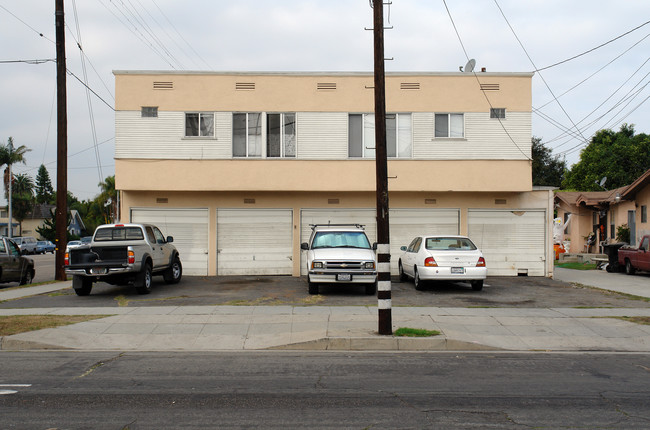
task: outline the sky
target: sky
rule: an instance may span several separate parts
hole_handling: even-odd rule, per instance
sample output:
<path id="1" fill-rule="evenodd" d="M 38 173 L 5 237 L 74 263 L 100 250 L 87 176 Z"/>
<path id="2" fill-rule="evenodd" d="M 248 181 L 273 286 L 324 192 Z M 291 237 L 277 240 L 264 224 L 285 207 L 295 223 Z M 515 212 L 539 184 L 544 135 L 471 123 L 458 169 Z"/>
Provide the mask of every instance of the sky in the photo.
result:
<path id="1" fill-rule="evenodd" d="M 212 0 L 65 0 L 66 31 L 68 135 L 68 189 L 80 200 L 92 199 L 100 193 L 98 183 L 114 173 L 114 70 L 287 71 L 373 71 L 372 9 L 368 0 L 240 0 L 234 1 Z M 456 72 L 471 59 L 476 59 L 476 71 L 486 68 L 490 72 L 534 72 L 532 133 L 572 166 L 595 132 L 604 128 L 618 130 L 623 123 L 634 124 L 637 133 L 650 133 L 650 13 L 650 2 L 646 0 L 525 0 L 394 0 L 386 9 L 385 51 L 387 72 Z M 15 145 L 29 148 L 25 164 L 14 165 L 14 173 L 25 173 L 35 178 L 41 163 L 47 167 L 52 183 L 56 187 L 56 152 L 57 138 L 56 99 L 55 2 L 38 0 L 0 1 L 0 140 L 4 145 L 11 135 Z"/>

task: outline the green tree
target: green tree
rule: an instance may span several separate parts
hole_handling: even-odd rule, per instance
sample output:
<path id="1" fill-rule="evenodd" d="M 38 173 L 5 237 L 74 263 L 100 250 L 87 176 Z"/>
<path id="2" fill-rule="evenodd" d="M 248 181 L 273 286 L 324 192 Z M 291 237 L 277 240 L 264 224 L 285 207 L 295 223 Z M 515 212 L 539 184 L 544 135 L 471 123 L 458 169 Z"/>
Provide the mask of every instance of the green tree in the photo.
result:
<path id="1" fill-rule="evenodd" d="M 552 156 L 552 149 L 548 148 L 542 143 L 540 138 L 532 137 L 532 173 L 533 185 L 542 186 L 547 186 L 560 187 L 562 183 L 562 179 L 567 168 L 566 161 L 558 156 Z"/>
<path id="2" fill-rule="evenodd" d="M 36 178 L 36 185 L 35 189 L 36 199 L 36 203 L 43 204 L 54 204 L 55 202 L 53 199 L 54 193 L 53 186 L 52 186 L 48 170 L 42 163 L 38 171 Z"/>
<path id="3" fill-rule="evenodd" d="M 588 146 L 582 150 L 579 162 L 571 167 L 562 183 L 562 189 L 585 191 L 600 191 L 603 189 L 598 184 L 602 178 L 607 177 L 605 185 L 606 189 L 614 189 L 630 184 L 650 168 L 650 136 L 643 134 L 635 134 L 633 125 L 624 124 L 617 133 L 610 130 L 600 130 L 592 139 Z"/>
<path id="4" fill-rule="evenodd" d="M 13 216 L 19 223 L 19 227 L 20 235 L 22 235 L 22 223 L 33 210 L 34 208 L 34 196 L 33 192 L 34 188 L 34 184 L 32 178 L 25 174 L 18 174 L 14 176 L 14 180 L 12 186 Z"/>
<path id="5" fill-rule="evenodd" d="M 15 149 L 13 143 L 13 138 L 9 136 L 7 145 L 0 145 L 0 166 L 7 165 L 8 170 L 13 164 L 20 163 L 25 163 L 25 159 L 24 157 L 25 153 L 30 151 L 32 151 L 23 145 Z M 8 172 L 6 172 L 5 179 L 5 193 L 8 198 L 8 189 L 9 177 Z"/>
<path id="6" fill-rule="evenodd" d="M 56 215 L 54 210 L 51 210 L 51 219 L 45 219 L 43 226 L 37 227 L 36 231 L 39 235 L 47 240 L 51 241 L 56 244 Z M 78 239 L 79 237 L 71 235 L 69 231 L 66 228 L 67 236 L 67 241 L 74 240 Z M 68 212 L 66 219 L 67 219 L 66 224 L 69 225 L 71 221 L 71 217 Z"/>

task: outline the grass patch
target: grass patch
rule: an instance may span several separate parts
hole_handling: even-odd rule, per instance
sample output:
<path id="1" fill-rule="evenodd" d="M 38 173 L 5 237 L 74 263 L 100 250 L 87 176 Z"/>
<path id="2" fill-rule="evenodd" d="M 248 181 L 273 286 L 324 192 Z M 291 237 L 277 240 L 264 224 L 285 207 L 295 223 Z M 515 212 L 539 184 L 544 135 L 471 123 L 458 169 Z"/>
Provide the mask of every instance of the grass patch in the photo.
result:
<path id="1" fill-rule="evenodd" d="M 616 318 L 637 324 L 650 325 L 650 317 L 638 317 L 640 316 L 634 317 L 630 317 L 625 316 L 621 317 L 616 317 Z"/>
<path id="2" fill-rule="evenodd" d="M 17 315 L 15 316 L 0 316 L 0 336 L 8 336 L 20 333 L 73 324 L 107 317 L 107 315 L 77 315 L 73 316 L 57 315 Z"/>
<path id="3" fill-rule="evenodd" d="M 592 263 L 569 262 L 567 262 L 561 263 L 556 261 L 555 266 L 557 267 L 576 270 L 596 270 L 598 264 Z"/>
<path id="4" fill-rule="evenodd" d="M 410 328 L 401 328 L 397 329 L 394 333 L 395 336 L 410 337 L 428 337 L 437 336 L 441 334 L 439 331 L 435 330 L 418 329 Z"/>
<path id="5" fill-rule="evenodd" d="M 219 304 L 219 306 L 269 306 L 292 305 L 300 306 L 303 305 L 315 305 L 321 303 L 325 300 L 325 297 L 321 295 L 308 296 L 310 297 L 295 299 L 284 299 L 272 297 L 262 297 L 252 300 L 233 300 Z"/>

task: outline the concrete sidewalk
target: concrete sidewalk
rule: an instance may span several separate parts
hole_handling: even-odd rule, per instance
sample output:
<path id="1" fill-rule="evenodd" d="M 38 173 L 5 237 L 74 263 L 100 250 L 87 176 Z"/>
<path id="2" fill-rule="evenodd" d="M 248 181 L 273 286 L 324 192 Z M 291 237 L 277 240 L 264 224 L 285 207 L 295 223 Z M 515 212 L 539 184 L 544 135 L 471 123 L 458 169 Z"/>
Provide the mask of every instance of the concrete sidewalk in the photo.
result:
<path id="1" fill-rule="evenodd" d="M 566 308 L 543 309 L 535 308 L 457 308 L 435 307 L 396 307 L 392 309 L 394 331 L 400 327 L 420 328 L 439 331 L 441 335 L 428 338 L 408 338 L 377 335 L 377 308 L 373 306 L 165 306 L 159 307 L 93 307 L 0 309 L 0 315 L 105 315 L 104 318 L 62 327 L 18 334 L 0 339 L 0 350 L 44 349 L 178 351 L 256 350 L 261 349 L 442 351 L 493 350 L 526 351 L 605 351 L 650 352 L 650 326 L 625 321 L 619 317 L 650 317 L 650 308 L 590 308 L 586 309 Z M 634 277 L 600 271 L 577 271 L 558 268 L 555 279 L 638 295 L 650 296 L 650 286 L 646 277 Z M 71 287 L 67 282 L 0 292 L 0 300 L 7 300 L 34 294 L 41 294 Z"/>

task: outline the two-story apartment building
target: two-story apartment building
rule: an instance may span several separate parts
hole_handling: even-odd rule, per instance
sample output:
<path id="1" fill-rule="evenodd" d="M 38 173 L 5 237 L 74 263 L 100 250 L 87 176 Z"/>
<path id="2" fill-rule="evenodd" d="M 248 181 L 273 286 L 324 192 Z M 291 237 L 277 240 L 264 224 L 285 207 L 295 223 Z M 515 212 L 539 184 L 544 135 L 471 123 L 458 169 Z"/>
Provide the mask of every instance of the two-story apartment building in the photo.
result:
<path id="1" fill-rule="evenodd" d="M 116 188 L 121 192 L 120 213 L 121 221 L 151 221 L 173 236 L 187 274 L 206 275 L 260 274 L 300 275 L 306 272 L 300 244 L 308 239 L 311 223 L 364 223 L 372 241 L 376 234 L 375 215 L 374 102 L 372 73 L 233 73 L 116 71 Z M 553 197 L 550 191 L 533 190 L 531 170 L 531 73 L 388 73 L 386 79 L 387 131 L 392 266 L 396 274 L 400 246 L 408 245 L 413 236 L 423 233 L 468 234 L 486 255 L 490 275 L 513 275 L 550 276 L 553 262 L 551 235 Z"/>

